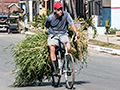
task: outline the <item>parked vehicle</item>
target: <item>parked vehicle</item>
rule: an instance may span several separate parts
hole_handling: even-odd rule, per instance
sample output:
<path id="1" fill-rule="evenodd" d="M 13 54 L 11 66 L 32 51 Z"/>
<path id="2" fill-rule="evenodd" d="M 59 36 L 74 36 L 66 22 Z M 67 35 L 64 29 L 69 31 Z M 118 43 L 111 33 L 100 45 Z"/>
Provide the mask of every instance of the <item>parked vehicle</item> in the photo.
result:
<path id="1" fill-rule="evenodd" d="M 16 31 L 20 32 L 19 27 L 19 18 L 18 14 L 19 16 L 19 11 L 13 11 L 12 13 L 9 13 L 8 19 L 8 25 L 9 29 L 8 30 L 8 34 L 14 32 L 12 31 Z M 14 6 L 15 6 L 19 9 L 21 8 L 16 4 L 13 3 L 8 6 L 9 10 L 9 12 L 12 11 L 10 9 Z"/>
<path id="2" fill-rule="evenodd" d="M 0 0 L 0 28 L 6 28 L 8 32 L 9 31 L 9 27 L 10 25 L 8 23 L 9 20 L 8 20 L 8 17 L 9 19 L 11 18 L 9 16 L 10 14 L 13 13 L 14 11 L 19 11 L 19 8 L 15 6 L 19 4 L 19 0 Z M 16 5 L 12 5 L 12 4 L 16 4 Z M 12 5 L 11 8 L 10 5 Z M 9 6 L 9 7 L 8 7 Z M 9 7 L 10 7 L 10 8 Z"/>

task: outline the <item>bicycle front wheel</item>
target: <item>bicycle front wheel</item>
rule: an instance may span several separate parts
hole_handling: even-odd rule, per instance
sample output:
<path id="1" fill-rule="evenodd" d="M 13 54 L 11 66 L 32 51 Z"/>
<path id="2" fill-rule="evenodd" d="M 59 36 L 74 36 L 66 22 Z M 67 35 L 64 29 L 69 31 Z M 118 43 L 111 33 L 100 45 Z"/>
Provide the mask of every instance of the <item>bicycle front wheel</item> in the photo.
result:
<path id="1" fill-rule="evenodd" d="M 66 83 L 67 88 L 72 89 L 74 84 L 75 75 L 74 62 L 73 57 L 70 53 L 67 55 L 65 55 L 65 60 L 66 58 L 65 63 L 65 73 L 64 71 L 65 75 Z"/>

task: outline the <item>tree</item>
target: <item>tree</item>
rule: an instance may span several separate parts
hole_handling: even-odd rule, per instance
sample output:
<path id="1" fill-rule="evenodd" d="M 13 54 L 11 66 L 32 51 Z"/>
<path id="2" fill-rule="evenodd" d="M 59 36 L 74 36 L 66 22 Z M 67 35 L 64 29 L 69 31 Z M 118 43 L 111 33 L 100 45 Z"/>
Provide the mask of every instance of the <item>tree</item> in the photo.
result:
<path id="1" fill-rule="evenodd" d="M 71 0 L 72 4 L 73 12 L 75 20 L 77 20 L 76 8 L 75 7 L 74 0 Z"/>
<path id="2" fill-rule="evenodd" d="M 75 5 L 74 0 L 65 0 L 66 7 L 69 11 L 71 14 L 73 9 L 73 11 L 74 19 L 77 20 L 77 15 Z"/>
<path id="3" fill-rule="evenodd" d="M 106 24 L 105 27 L 107 35 L 107 42 L 109 45 L 109 39 L 108 35 L 110 28 L 110 24 L 109 20 L 106 20 Z"/>

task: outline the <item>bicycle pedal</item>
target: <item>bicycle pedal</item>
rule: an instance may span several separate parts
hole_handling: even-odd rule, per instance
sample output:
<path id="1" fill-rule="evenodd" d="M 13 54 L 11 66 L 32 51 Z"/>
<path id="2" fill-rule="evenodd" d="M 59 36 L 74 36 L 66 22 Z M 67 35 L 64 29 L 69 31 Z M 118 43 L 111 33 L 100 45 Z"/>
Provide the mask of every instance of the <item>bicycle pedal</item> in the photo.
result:
<path id="1" fill-rule="evenodd" d="M 64 70 L 63 69 L 63 73 L 70 72 L 71 72 L 73 71 Z M 77 70 L 74 71 L 76 74 L 77 72 Z"/>
<path id="2" fill-rule="evenodd" d="M 63 73 L 66 73 L 67 71 L 68 70 L 63 70 Z"/>

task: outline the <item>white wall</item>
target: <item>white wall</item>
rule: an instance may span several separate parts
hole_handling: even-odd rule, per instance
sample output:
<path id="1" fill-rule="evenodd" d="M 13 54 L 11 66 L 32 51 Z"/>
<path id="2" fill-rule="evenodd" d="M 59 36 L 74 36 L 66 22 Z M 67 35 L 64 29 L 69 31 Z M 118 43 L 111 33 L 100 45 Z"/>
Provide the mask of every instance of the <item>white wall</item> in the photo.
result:
<path id="1" fill-rule="evenodd" d="M 120 0 L 111 0 L 111 7 L 120 7 Z"/>
<path id="2" fill-rule="evenodd" d="M 120 29 L 120 0 L 111 0 L 111 27 L 114 28 Z"/>
<path id="3" fill-rule="evenodd" d="M 102 0 L 102 5 L 103 7 L 107 7 L 111 6 L 111 0 Z"/>
<path id="4" fill-rule="evenodd" d="M 29 0 L 29 20 L 32 21 L 33 21 L 33 13 L 32 4 L 32 0 Z"/>

